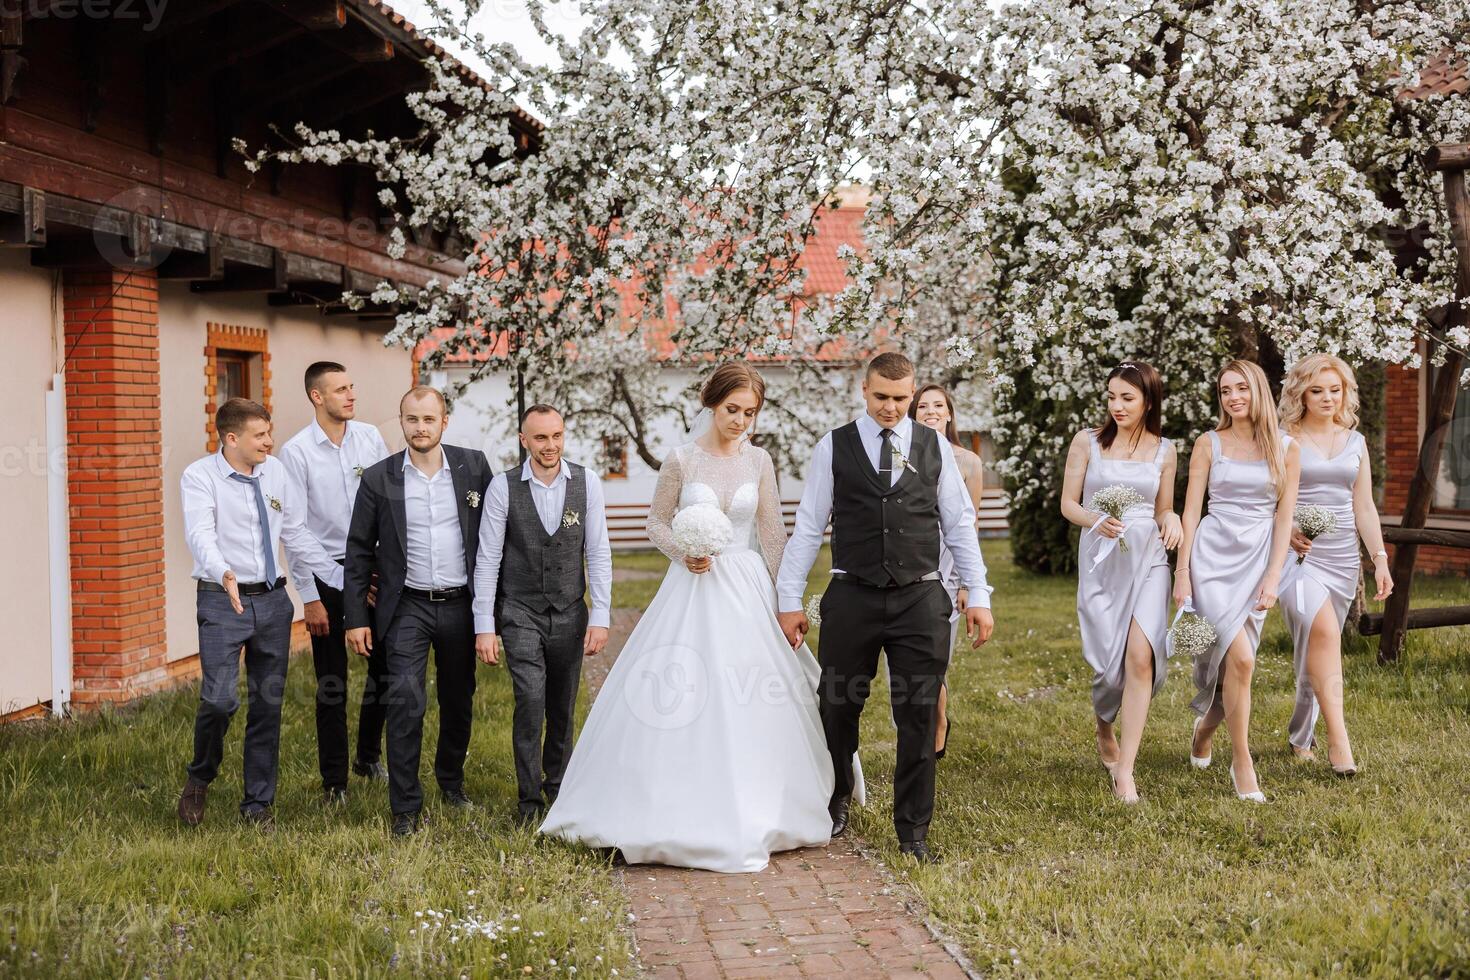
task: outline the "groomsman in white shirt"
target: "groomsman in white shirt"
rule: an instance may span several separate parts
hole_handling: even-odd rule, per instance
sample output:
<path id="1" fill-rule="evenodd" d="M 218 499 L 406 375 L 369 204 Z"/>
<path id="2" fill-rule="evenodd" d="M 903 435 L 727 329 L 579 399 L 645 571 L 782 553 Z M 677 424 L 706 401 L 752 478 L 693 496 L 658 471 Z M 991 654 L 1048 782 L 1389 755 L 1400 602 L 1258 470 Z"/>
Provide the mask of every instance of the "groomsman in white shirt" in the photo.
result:
<path id="1" fill-rule="evenodd" d="M 307 396 L 314 408 L 315 418 L 283 445 L 280 457 L 286 468 L 293 498 L 302 504 L 306 528 L 337 566 L 331 578 L 319 578 L 300 560 L 290 562 L 291 579 L 303 603 L 306 628 L 311 637 L 314 668 L 317 680 L 316 712 L 319 764 L 326 803 L 344 803 L 347 797 L 349 741 L 347 715 L 348 658 L 345 640 L 342 576 L 348 526 L 361 474 L 390 453 L 377 427 L 355 419 L 355 387 L 343 364 L 319 360 L 306 369 L 304 381 Z M 350 770 L 359 776 L 386 781 L 386 769 L 380 760 L 385 710 L 378 696 L 386 681 L 385 651 L 379 644 L 368 659 L 355 754 Z"/>
<path id="2" fill-rule="evenodd" d="M 293 610 L 279 562 L 279 544 L 283 540 L 293 563 L 322 578 L 329 577 L 337 567 L 305 529 L 297 502 L 291 497 L 284 465 L 269 454 L 273 444 L 270 415 L 262 405 L 236 397 L 221 405 L 215 419 L 221 450 L 186 467 L 181 482 L 184 521 L 197 584 L 197 614 L 202 680 L 194 733 L 194 754 L 177 810 L 183 823 L 193 826 L 202 822 L 208 789 L 222 762 L 224 736 L 239 705 L 237 690 L 242 645 L 249 698 L 243 753 L 244 796 L 240 808 L 246 820 L 263 827 L 271 826 L 278 767 L 281 705 L 284 694 Z"/>

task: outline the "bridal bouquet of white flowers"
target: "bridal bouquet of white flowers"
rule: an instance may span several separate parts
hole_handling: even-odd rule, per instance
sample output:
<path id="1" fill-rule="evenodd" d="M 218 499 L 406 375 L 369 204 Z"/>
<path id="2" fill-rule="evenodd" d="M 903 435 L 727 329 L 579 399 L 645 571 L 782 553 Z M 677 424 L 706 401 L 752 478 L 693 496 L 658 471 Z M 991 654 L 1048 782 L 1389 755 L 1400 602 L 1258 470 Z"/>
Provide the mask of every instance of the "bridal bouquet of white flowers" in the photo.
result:
<path id="1" fill-rule="evenodd" d="M 677 512 L 671 523 L 674 542 L 682 554 L 691 558 L 706 558 L 716 554 L 732 543 L 734 532 L 728 516 L 719 508 L 709 504 L 696 504 Z"/>
<path id="2" fill-rule="evenodd" d="M 1146 502 L 1142 496 L 1131 487 L 1119 484 L 1102 487 L 1094 493 L 1089 504 L 1089 509 L 1120 521 L 1130 508 Z M 1124 538 L 1120 536 L 1116 540 L 1121 551 L 1127 552 L 1129 548 Z"/>
<path id="3" fill-rule="evenodd" d="M 1336 528 L 1337 518 L 1334 512 L 1322 506 L 1310 504 L 1297 505 L 1294 511 L 1293 520 L 1297 527 L 1308 540 L 1314 540 L 1321 535 L 1329 533 Z M 1306 554 L 1299 554 L 1296 559 L 1296 564 L 1303 564 Z"/>
<path id="4" fill-rule="evenodd" d="M 1186 601 L 1185 605 L 1180 608 L 1168 633 L 1168 656 L 1172 657 L 1182 653 L 1192 659 L 1207 651 L 1216 643 L 1217 631 L 1209 620 L 1195 612 L 1191 602 Z"/>

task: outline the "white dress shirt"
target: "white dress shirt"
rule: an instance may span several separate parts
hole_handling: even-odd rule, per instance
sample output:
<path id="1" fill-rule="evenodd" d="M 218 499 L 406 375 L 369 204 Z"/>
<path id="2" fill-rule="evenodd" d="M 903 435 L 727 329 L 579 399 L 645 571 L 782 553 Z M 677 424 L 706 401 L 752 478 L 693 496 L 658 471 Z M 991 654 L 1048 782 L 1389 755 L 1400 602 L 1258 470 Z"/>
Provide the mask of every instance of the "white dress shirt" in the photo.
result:
<path id="1" fill-rule="evenodd" d="M 441 590 L 468 585 L 467 565 L 457 500 L 448 458 L 440 447 L 441 467 L 431 478 L 412 464 L 410 451 L 405 451 L 403 464 L 407 547 L 405 584 L 414 589 Z"/>
<path id="2" fill-rule="evenodd" d="M 792 537 L 788 541 L 777 581 L 779 612 L 802 612 L 808 575 L 832 516 L 833 486 L 832 459 L 832 432 L 824 435 L 813 451 Z M 969 605 L 989 608 L 991 587 L 986 583 L 986 570 L 975 527 L 976 513 L 947 440 L 936 432 L 941 458 L 938 494 L 942 543 L 952 554 L 960 582 L 969 591 Z M 905 470 L 901 460 L 909 457 L 914 422 L 905 416 L 893 429 L 891 447 L 894 454 L 891 479 L 896 484 Z M 856 421 L 863 447 L 876 472 L 879 468 L 879 453 L 882 445 L 881 426 L 866 413 Z"/>
<path id="3" fill-rule="evenodd" d="M 326 576 L 340 570 L 303 525 L 301 502 L 290 490 L 285 467 L 278 458 L 269 455 L 249 476 L 259 479 L 266 506 L 268 528 L 262 528 L 253 485 L 232 479 L 235 470 L 220 451 L 191 463 L 182 474 L 181 487 L 186 538 L 194 561 L 193 578 L 222 584 L 226 572 L 231 570 L 242 585 L 266 581 L 263 539 L 267 534 L 278 577 L 288 567 L 279 561 L 280 543 L 284 540 L 294 580 L 298 565 L 307 574 Z"/>
<path id="4" fill-rule="evenodd" d="M 345 558 L 346 537 L 362 471 L 389 455 L 388 448 L 376 426 L 348 419 L 341 446 L 334 444 L 315 419 L 282 446 L 280 457 L 286 468 L 293 499 L 305 502 L 304 521 L 307 529 L 317 540 L 326 554 L 334 560 Z M 290 568 L 291 576 L 303 603 L 320 600 L 314 577 L 304 565 L 294 561 Z M 334 576 L 321 578 L 330 587 L 340 590 L 342 586 L 342 567 L 336 565 Z"/>
<path id="5" fill-rule="evenodd" d="M 509 485 L 506 473 L 495 475 L 488 489 L 485 513 L 480 526 L 473 606 L 476 633 L 496 633 L 494 611 L 508 518 Z M 612 584 L 612 563 L 601 482 L 596 473 L 584 467 L 586 486 L 586 503 L 583 526 L 587 581 L 590 594 L 589 627 L 609 627 Z M 522 464 L 520 479 L 528 484 L 534 506 L 547 534 L 554 535 L 560 528 L 571 470 L 564 458 L 559 471 L 549 485 L 536 478 L 529 460 Z"/>

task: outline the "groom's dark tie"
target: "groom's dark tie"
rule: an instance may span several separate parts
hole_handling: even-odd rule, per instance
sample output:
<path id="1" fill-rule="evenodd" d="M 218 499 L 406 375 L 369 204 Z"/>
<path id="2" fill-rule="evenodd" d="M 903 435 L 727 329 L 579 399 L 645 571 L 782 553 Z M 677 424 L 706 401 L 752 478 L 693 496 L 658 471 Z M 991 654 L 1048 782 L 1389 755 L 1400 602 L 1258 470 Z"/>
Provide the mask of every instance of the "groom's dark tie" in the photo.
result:
<path id="1" fill-rule="evenodd" d="M 883 487 L 890 486 L 892 479 L 892 438 L 894 434 L 893 430 L 888 428 L 880 428 L 880 446 L 878 466 L 878 474 Z"/>
<path id="2" fill-rule="evenodd" d="M 266 584 L 273 587 L 277 579 L 271 535 L 269 516 L 259 478 L 247 477 L 237 472 L 233 472 L 228 475 L 233 480 L 252 486 L 262 537 L 262 553 Z"/>

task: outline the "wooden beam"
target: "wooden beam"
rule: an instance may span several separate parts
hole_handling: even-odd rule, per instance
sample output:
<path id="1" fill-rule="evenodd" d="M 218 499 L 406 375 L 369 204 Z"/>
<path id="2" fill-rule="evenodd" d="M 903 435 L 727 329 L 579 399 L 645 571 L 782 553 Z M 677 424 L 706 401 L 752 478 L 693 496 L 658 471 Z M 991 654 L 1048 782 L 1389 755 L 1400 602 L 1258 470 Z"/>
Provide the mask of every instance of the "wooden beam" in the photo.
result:
<path id="1" fill-rule="evenodd" d="M 1412 476 L 1400 525 L 1400 529 L 1423 530 L 1433 499 L 1442 449 L 1459 391 L 1459 378 L 1465 360 L 1459 352 L 1447 349 L 1443 363 L 1439 368 L 1425 413 L 1425 427 L 1418 462 Z M 1394 663 L 1402 652 L 1408 628 L 1412 579 L 1418 544 L 1407 542 L 1396 547 L 1391 573 L 1396 586 L 1385 605 L 1377 660 L 1382 664 Z M 1470 195 L 1467 191 L 1465 170 L 1447 172 L 1444 181 L 1450 229 L 1457 253 L 1456 303 L 1449 319 L 1449 324 L 1464 325 L 1468 318 L 1463 302 L 1470 299 Z"/>
<path id="2" fill-rule="evenodd" d="M 1427 166 L 1432 170 L 1447 171 L 1463 170 L 1470 167 L 1470 144 L 1441 144 L 1429 149 L 1426 159 Z"/>
<path id="3" fill-rule="evenodd" d="M 43 247 L 47 241 L 46 207 L 44 191 L 31 187 L 22 187 L 11 203 L 0 196 L 0 233 L 0 247 Z"/>
<path id="4" fill-rule="evenodd" d="M 182 279 L 194 280 L 223 281 L 225 273 L 225 257 L 222 239 L 218 234 L 209 233 L 204 253 L 173 250 L 157 266 L 157 278 L 173 280 Z"/>
<path id="5" fill-rule="evenodd" d="M 1409 610 L 1402 628 L 1406 630 L 1470 625 L 1470 605 Z M 1358 619 L 1358 631 L 1363 635 L 1379 635 L 1384 633 L 1385 614 L 1365 614 Z"/>
<path id="6" fill-rule="evenodd" d="M 1429 545 L 1458 548 L 1470 548 L 1470 532 L 1440 529 L 1395 527 L 1391 525 L 1386 525 L 1382 528 L 1385 541 L 1396 545 L 1403 544 Z"/>
<path id="7" fill-rule="evenodd" d="M 266 4 L 311 30 L 318 31 L 339 30 L 347 25 L 347 15 L 345 3 L 340 0 L 266 0 Z"/>
<path id="8" fill-rule="evenodd" d="M 271 292 L 282 291 L 287 288 L 286 261 L 285 253 L 273 249 L 272 263 L 269 268 L 246 266 L 227 267 L 223 277 L 217 280 L 190 282 L 190 292 L 201 293 L 244 292 Z"/>

